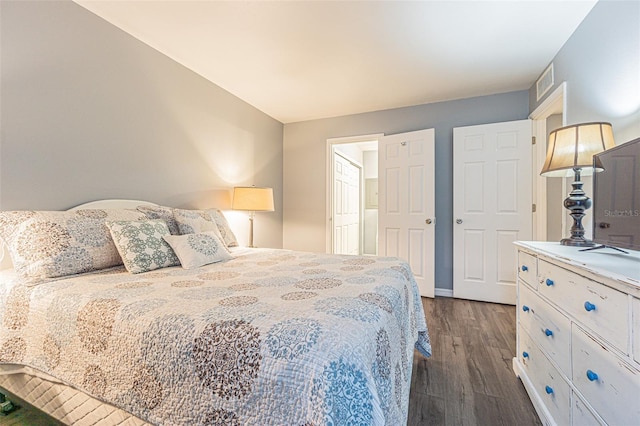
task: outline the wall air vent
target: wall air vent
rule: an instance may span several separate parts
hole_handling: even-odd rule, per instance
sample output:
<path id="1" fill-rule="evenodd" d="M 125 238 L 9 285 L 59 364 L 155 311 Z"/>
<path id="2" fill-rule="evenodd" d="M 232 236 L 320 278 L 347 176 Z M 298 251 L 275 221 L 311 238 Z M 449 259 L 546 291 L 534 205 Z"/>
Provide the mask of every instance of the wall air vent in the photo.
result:
<path id="1" fill-rule="evenodd" d="M 554 81 L 553 63 L 551 63 L 545 70 L 536 82 L 537 102 L 553 87 Z"/>

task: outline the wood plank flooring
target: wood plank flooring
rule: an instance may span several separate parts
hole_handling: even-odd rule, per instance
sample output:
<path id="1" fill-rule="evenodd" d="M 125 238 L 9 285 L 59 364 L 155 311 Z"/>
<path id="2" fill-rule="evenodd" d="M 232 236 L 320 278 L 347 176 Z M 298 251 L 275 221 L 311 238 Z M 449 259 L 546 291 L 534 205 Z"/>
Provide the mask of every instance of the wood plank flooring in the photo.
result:
<path id="1" fill-rule="evenodd" d="M 416 352 L 414 358 L 409 410 L 408 426 L 439 425 L 491 426 L 506 425 L 541 425 L 522 384 L 511 369 L 511 360 L 515 353 L 515 307 L 449 298 L 423 299 L 433 350 L 433 357 L 425 358 Z M 59 424 L 27 404 L 20 402 L 21 408 L 7 416 L 0 416 L 0 426 L 18 426 L 55 425 Z"/>
<path id="2" fill-rule="evenodd" d="M 408 422 L 408 426 L 429 425 L 493 425 L 537 425 L 541 424 L 522 384 L 512 371 L 511 364 L 516 348 L 516 334 L 515 307 L 503 305 L 449 298 L 423 299 L 422 300 L 429 329 L 433 351 L 432 357 L 426 358 L 416 352 L 414 358 Z"/>
<path id="3" fill-rule="evenodd" d="M 63 424 L 13 395 L 3 392 L 5 395 L 16 407 L 16 409 L 7 415 L 0 414 L 0 426 L 64 426 Z"/>

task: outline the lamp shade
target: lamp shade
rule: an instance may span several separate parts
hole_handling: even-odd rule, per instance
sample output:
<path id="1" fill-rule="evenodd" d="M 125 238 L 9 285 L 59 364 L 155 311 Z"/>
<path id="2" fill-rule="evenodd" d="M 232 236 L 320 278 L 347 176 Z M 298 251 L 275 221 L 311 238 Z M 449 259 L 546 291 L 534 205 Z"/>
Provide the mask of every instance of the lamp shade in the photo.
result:
<path id="1" fill-rule="evenodd" d="M 255 211 L 275 211 L 274 207 L 273 192 L 272 188 L 260 187 L 234 187 L 232 209 L 236 210 Z"/>
<path id="2" fill-rule="evenodd" d="M 549 135 L 548 148 L 544 165 L 540 174 L 549 177 L 569 177 L 574 175 L 573 168 L 586 168 L 582 172 L 582 176 L 593 174 L 593 155 L 615 146 L 611 124 L 602 122 L 578 124 L 564 127 L 554 130 Z M 603 169 L 595 169 L 596 172 Z"/>

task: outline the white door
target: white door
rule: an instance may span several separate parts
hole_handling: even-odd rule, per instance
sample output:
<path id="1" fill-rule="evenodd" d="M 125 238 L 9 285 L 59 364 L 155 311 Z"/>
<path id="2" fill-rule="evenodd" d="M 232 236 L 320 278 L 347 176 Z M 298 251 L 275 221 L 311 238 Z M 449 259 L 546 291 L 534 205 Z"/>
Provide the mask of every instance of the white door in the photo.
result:
<path id="1" fill-rule="evenodd" d="M 334 153 L 334 197 L 333 204 L 334 208 L 333 215 L 333 253 L 340 254 L 347 254 L 356 255 L 360 254 L 360 178 L 361 169 L 338 153 Z"/>
<path id="2" fill-rule="evenodd" d="M 382 137 L 379 141 L 379 180 L 378 195 L 379 223 L 378 227 L 379 255 L 400 257 L 409 263 L 423 297 L 434 297 L 435 289 L 434 280 L 435 190 L 434 163 L 434 129 L 418 131 Z"/>
<path id="3" fill-rule="evenodd" d="M 516 251 L 512 243 L 518 240 L 530 240 L 532 233 L 532 125 L 530 120 L 518 121 L 466 127 L 454 128 L 453 150 L 454 156 L 454 261 L 453 297 L 509 304 L 515 304 Z"/>

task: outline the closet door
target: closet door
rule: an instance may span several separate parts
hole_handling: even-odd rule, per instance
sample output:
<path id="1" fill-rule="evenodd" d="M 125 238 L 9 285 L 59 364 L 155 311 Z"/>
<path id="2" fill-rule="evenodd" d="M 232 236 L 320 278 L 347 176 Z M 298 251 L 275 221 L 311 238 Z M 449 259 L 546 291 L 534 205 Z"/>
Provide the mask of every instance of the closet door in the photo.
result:
<path id="1" fill-rule="evenodd" d="M 516 304 L 515 279 L 516 250 L 512 243 L 518 240 L 530 240 L 532 232 L 532 126 L 529 120 L 454 128 L 453 150 L 454 156 L 454 224 L 453 297 L 509 304 Z"/>
<path id="2" fill-rule="evenodd" d="M 358 255 L 361 254 L 360 242 L 360 231 L 361 227 L 360 222 L 360 195 L 361 168 L 346 158 L 336 152 L 334 155 L 334 190 L 333 194 L 334 198 L 333 203 L 333 253 L 338 254 Z"/>
<path id="3" fill-rule="evenodd" d="M 400 257 L 409 263 L 420 290 L 421 296 L 434 297 L 434 246 L 435 226 L 434 129 L 418 131 L 382 137 L 379 141 L 379 185 L 378 189 L 379 213 L 378 231 L 379 247 L 379 255 Z"/>

